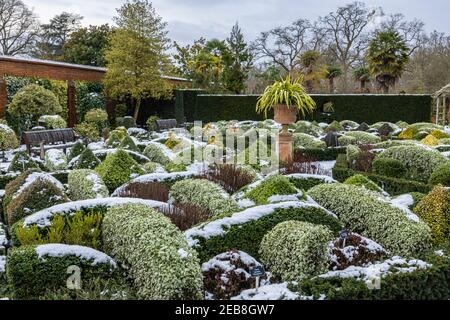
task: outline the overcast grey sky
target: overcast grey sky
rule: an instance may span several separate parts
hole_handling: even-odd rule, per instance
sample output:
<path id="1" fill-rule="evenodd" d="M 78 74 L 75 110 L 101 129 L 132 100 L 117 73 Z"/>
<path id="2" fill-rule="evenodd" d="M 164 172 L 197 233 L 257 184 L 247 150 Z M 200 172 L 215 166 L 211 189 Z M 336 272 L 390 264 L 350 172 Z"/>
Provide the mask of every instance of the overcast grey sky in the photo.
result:
<path id="1" fill-rule="evenodd" d="M 277 26 L 286 25 L 299 18 L 307 18 L 313 20 L 334 10 L 340 5 L 343 5 L 353 1 L 331 0 L 154 0 L 153 4 L 157 11 L 168 24 L 171 39 L 184 44 L 189 43 L 202 36 L 208 38 L 226 38 L 233 24 L 238 21 L 248 40 L 253 40 L 261 31 L 265 31 Z M 121 6 L 126 0 L 22 0 L 27 4 L 34 8 L 41 20 L 45 22 L 55 15 L 63 11 L 79 13 L 84 17 L 83 25 L 95 24 L 112 23 L 112 17 L 116 14 L 115 9 Z M 427 31 L 435 30 L 450 33 L 450 23 L 447 16 L 450 11 L 450 0 L 370 0 L 365 2 L 369 6 L 382 7 L 385 13 L 403 13 L 408 19 L 419 18 L 425 22 Z"/>

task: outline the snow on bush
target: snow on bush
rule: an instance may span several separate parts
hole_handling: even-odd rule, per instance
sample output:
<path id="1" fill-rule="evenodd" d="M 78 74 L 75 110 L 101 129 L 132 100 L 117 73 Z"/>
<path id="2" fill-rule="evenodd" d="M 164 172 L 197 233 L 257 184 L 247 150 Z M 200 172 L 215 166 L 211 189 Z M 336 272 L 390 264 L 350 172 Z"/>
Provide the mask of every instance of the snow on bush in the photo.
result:
<path id="1" fill-rule="evenodd" d="M 234 212 L 237 208 L 237 206 L 226 191 L 219 185 L 210 181 L 202 179 L 188 179 L 176 182 L 170 189 L 170 198 L 176 203 L 191 203 L 199 206 L 207 210 L 211 216 L 217 215 L 221 213 Z"/>
<path id="2" fill-rule="evenodd" d="M 327 226 L 337 234 L 342 228 L 342 226 L 335 216 L 318 205 L 312 202 L 290 201 L 280 203 L 258 206 L 244 210 L 222 218 L 207 222 L 185 231 L 185 234 L 191 246 L 197 249 L 200 257 L 201 261 L 205 261 L 218 254 L 233 249 L 237 249 L 246 252 L 255 258 L 259 257 L 258 251 L 260 242 L 266 233 L 279 223 L 286 221 L 293 220 L 303 221 Z"/>
<path id="3" fill-rule="evenodd" d="M 285 281 L 297 281 L 306 277 L 317 275 L 326 271 L 328 266 L 328 244 L 333 238 L 333 234 L 331 230 L 323 226 L 297 221 L 287 221 L 279 224 L 265 235 L 261 242 L 259 250 L 262 262 L 276 275 L 280 276 Z"/>
<path id="4" fill-rule="evenodd" d="M 388 254 L 382 246 L 371 240 L 355 233 L 350 233 L 348 237 L 344 240 L 340 238 L 333 241 L 329 244 L 329 253 L 331 262 L 330 269 L 333 270 L 343 270 L 350 266 L 366 266 L 369 264 L 383 260 Z"/>
<path id="5" fill-rule="evenodd" d="M 105 248 L 119 262 L 128 266 L 128 271 L 134 283 L 139 297 L 146 299 L 166 300 L 173 299 L 198 299 L 202 297 L 202 275 L 196 252 L 188 246 L 186 239 L 176 226 L 171 223 L 169 219 L 154 210 L 142 205 L 127 204 L 110 208 L 105 216 L 103 223 L 103 237 Z"/>
<path id="6" fill-rule="evenodd" d="M 272 175 L 260 182 L 254 184 L 250 186 L 245 194 L 245 198 L 252 200 L 255 204 L 266 204 L 270 202 L 276 202 L 274 198 L 270 199 L 271 197 L 278 196 L 294 195 L 293 199 L 294 201 L 298 199 L 296 196 L 299 192 L 295 187 L 290 181 L 288 177 L 280 175 Z"/>
<path id="7" fill-rule="evenodd" d="M 163 146 L 161 144 L 151 143 L 146 146 L 146 147 L 143 152 L 144 155 L 152 162 L 156 162 L 164 166 L 168 164 L 172 158 L 168 155 L 172 153 L 170 152 L 172 151 L 168 150 L 168 147 L 166 151 Z"/>
<path id="8" fill-rule="evenodd" d="M 447 161 L 446 157 L 441 154 L 437 151 L 417 146 L 399 146 L 387 149 L 376 156 L 376 159 L 385 158 L 395 159 L 401 161 L 405 166 L 407 171 L 406 178 L 420 181 L 427 182 L 435 169 Z"/>
<path id="9" fill-rule="evenodd" d="M 31 158 L 26 151 L 18 151 L 14 156 L 8 168 L 8 171 L 15 172 L 24 172 L 30 169 L 37 168 L 35 169 L 39 168 L 39 167 L 38 163 Z"/>
<path id="10" fill-rule="evenodd" d="M 104 253 L 86 247 L 57 244 L 48 244 L 37 246 L 25 246 L 12 248 L 8 255 L 8 260 L 7 277 L 15 298 L 22 299 L 36 299 L 43 295 L 50 290 L 58 290 L 67 288 L 67 279 L 71 275 L 67 273 L 70 267 L 77 266 L 82 272 L 82 284 L 87 285 L 90 281 L 99 279 L 110 280 L 119 277 L 115 261 Z"/>
<path id="11" fill-rule="evenodd" d="M 346 138 L 350 138 L 350 141 L 352 141 L 352 144 L 375 144 L 381 142 L 381 138 L 373 134 L 367 132 L 359 131 L 350 131 L 352 132 L 348 132 L 343 135 L 344 139 L 338 138 L 340 143 L 341 147 L 342 146 L 348 145 Z"/>
<path id="12" fill-rule="evenodd" d="M 71 200 L 82 200 L 100 198 L 105 198 L 109 196 L 108 190 L 103 181 L 95 171 L 86 169 L 80 169 L 71 171 L 68 176 L 68 188 Z"/>
<path id="13" fill-rule="evenodd" d="M 7 125 L 6 124 L 0 123 L 0 150 L 4 151 L 7 150 L 14 149 L 18 148 L 20 144 L 14 131 Z"/>
<path id="14" fill-rule="evenodd" d="M 350 231 L 355 232 L 374 240 L 382 245 L 389 251 L 395 254 L 410 256 L 423 253 L 429 249 L 431 244 L 431 235 L 430 228 L 422 221 L 416 222 L 408 218 L 406 214 L 400 209 L 393 206 L 378 193 L 355 186 L 340 184 L 323 184 L 315 187 L 309 191 L 309 195 L 321 205 L 337 214 L 340 220 Z"/>
<path id="15" fill-rule="evenodd" d="M 240 292 L 242 293 L 230 299 L 232 300 L 262 300 L 266 301 L 281 300 L 299 300 L 299 295 L 291 291 L 288 287 L 288 283 L 284 282 L 286 283 L 267 285 L 263 286 L 257 289 L 251 289 Z"/>
<path id="16" fill-rule="evenodd" d="M 238 295 L 241 291 L 255 287 L 256 279 L 251 277 L 250 272 L 250 268 L 262 265 L 251 256 L 244 252 L 236 250 L 232 250 L 216 256 L 210 260 L 202 264 L 203 277 L 204 281 L 204 287 L 206 291 L 206 296 L 212 299 L 228 299 L 233 296 Z M 270 284 L 271 274 L 267 273 L 261 279 L 260 285 Z"/>
<path id="17" fill-rule="evenodd" d="M 297 148 L 304 149 L 325 149 L 327 144 L 323 141 L 311 135 L 304 133 L 295 133 L 293 134 L 294 142 L 294 146 L 297 150 Z"/>
<path id="18" fill-rule="evenodd" d="M 65 154 L 62 150 L 58 149 L 51 149 L 46 151 L 45 156 L 45 167 L 51 171 L 56 171 L 65 169 L 68 163 L 67 158 Z"/>
<path id="19" fill-rule="evenodd" d="M 60 129 L 67 128 L 67 123 L 61 116 L 57 115 L 44 115 L 39 118 L 38 123 L 43 122 L 46 128 L 49 129 Z"/>

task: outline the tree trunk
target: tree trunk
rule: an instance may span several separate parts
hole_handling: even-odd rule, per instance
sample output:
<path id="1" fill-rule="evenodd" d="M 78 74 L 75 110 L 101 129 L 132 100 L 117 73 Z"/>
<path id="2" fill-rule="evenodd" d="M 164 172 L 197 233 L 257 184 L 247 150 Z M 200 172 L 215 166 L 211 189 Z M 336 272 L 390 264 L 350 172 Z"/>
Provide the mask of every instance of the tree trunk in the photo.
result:
<path id="1" fill-rule="evenodd" d="M 361 93 L 364 93 L 365 91 L 366 81 L 364 80 L 360 80 L 360 89 Z"/>
<path id="2" fill-rule="evenodd" d="M 134 116 L 134 120 L 137 122 L 138 117 L 140 109 L 141 101 L 141 99 L 139 98 L 135 100 Z"/>
<path id="3" fill-rule="evenodd" d="M 384 84 L 382 85 L 383 93 L 384 94 L 389 94 L 389 85 Z"/>
<path id="4" fill-rule="evenodd" d="M 329 78 L 329 90 L 332 95 L 334 92 L 334 78 L 330 77 L 332 78 Z"/>

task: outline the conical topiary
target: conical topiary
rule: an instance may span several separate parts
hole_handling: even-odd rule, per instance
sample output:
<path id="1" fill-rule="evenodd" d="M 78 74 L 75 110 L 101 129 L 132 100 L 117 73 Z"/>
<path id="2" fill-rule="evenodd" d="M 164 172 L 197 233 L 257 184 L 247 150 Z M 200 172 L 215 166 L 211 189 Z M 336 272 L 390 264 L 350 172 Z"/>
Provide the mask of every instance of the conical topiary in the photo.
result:
<path id="1" fill-rule="evenodd" d="M 87 149 L 83 151 L 76 163 L 74 167 L 76 169 L 93 169 L 98 166 L 101 162 L 98 157 L 95 156 L 91 149 L 87 148 Z"/>

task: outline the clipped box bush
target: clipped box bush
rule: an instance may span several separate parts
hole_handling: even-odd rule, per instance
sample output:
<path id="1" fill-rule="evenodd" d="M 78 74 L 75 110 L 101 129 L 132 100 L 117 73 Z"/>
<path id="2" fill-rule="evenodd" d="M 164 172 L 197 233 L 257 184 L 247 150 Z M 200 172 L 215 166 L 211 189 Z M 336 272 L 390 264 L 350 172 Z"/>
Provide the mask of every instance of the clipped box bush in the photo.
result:
<path id="1" fill-rule="evenodd" d="M 22 88 L 14 95 L 12 100 L 8 107 L 9 113 L 15 117 L 19 117 L 23 120 L 27 119 L 31 121 L 31 126 L 37 125 L 37 121 L 41 115 L 54 115 L 62 112 L 62 108 L 56 95 L 52 91 L 48 90 L 41 86 L 35 84 L 31 84 Z"/>
<path id="2" fill-rule="evenodd" d="M 96 171 L 102 179 L 110 192 L 113 192 L 115 189 L 124 184 L 132 179 L 132 175 L 136 175 L 143 174 L 143 170 L 139 166 L 137 162 L 125 151 L 120 149 L 115 152 L 107 155 L 106 159 L 99 165 L 97 166 Z"/>
<path id="3" fill-rule="evenodd" d="M 450 229 L 450 190 L 440 186 L 436 186 L 429 194 L 422 198 L 420 202 L 414 207 L 414 212 L 430 226 L 434 243 L 438 245 L 445 245 L 449 243 Z"/>
<path id="4" fill-rule="evenodd" d="M 83 123 L 77 124 L 74 128 L 77 134 L 90 140 L 91 141 L 96 141 L 100 140 L 100 135 L 97 128 L 95 124 L 86 122 L 81 122 Z"/>
<path id="5" fill-rule="evenodd" d="M 344 137 L 348 137 L 353 138 L 355 139 L 353 140 L 355 144 L 364 144 L 362 145 L 369 144 L 375 144 L 381 142 L 381 138 L 380 137 L 370 133 L 361 131 L 351 131 L 353 132 L 349 132 L 345 133 Z M 341 142 L 341 139 L 338 141 Z M 340 144 L 343 145 L 345 144 Z"/>
<path id="6" fill-rule="evenodd" d="M 27 152 L 23 151 L 18 151 L 14 156 L 8 168 L 8 171 L 15 172 L 24 172 L 28 170 L 34 168 L 38 170 L 39 166 L 36 161 L 35 161 L 29 156 Z"/>
<path id="7" fill-rule="evenodd" d="M 410 220 L 403 211 L 390 205 L 387 201 L 380 199 L 380 194 L 359 187 L 341 184 L 318 185 L 309 191 L 309 195 L 316 201 L 327 209 L 337 214 L 345 227 L 352 231 L 374 240 L 395 255 L 410 256 L 419 255 L 424 253 L 431 248 L 431 231 L 427 224 L 422 221 L 417 222 Z"/>
<path id="8" fill-rule="evenodd" d="M 120 143 L 118 147 L 118 148 L 123 149 L 130 150 L 136 152 L 140 152 L 134 141 L 130 136 L 126 136 Z"/>
<path id="9" fill-rule="evenodd" d="M 326 227 L 298 221 L 287 221 L 279 224 L 266 234 L 261 242 L 259 251 L 262 262 L 276 275 L 280 276 L 285 281 L 297 281 L 304 278 L 320 274 L 327 271 L 328 263 L 328 244 L 333 238 L 333 233 Z"/>
<path id="10" fill-rule="evenodd" d="M 40 117 L 38 121 L 39 123 L 43 123 L 47 129 L 60 129 L 67 128 L 67 123 L 61 116 L 57 115 L 44 115 Z"/>
<path id="11" fill-rule="evenodd" d="M 434 170 L 434 169 L 448 161 L 442 154 L 437 151 L 431 150 L 418 146 L 400 146 L 387 149 L 376 156 L 376 159 L 385 158 L 394 159 L 402 162 L 405 166 L 407 171 L 406 178 L 423 182 L 427 182 Z"/>
<path id="12" fill-rule="evenodd" d="M 56 171 L 65 169 L 66 168 L 68 163 L 67 158 L 65 154 L 62 150 L 58 149 L 50 149 L 45 152 L 45 166 L 48 170 L 52 171 Z"/>
<path id="13" fill-rule="evenodd" d="M 353 176 L 348 178 L 344 183 L 344 184 L 358 186 L 363 187 L 369 190 L 377 192 L 383 192 L 381 188 L 376 184 L 368 178 L 366 176 L 359 174 L 357 174 Z"/>
<path id="14" fill-rule="evenodd" d="M 68 188 L 70 195 L 71 200 L 77 201 L 78 200 L 82 200 L 100 198 L 105 198 L 109 196 L 108 189 L 103 182 L 103 181 L 95 171 L 87 169 L 80 169 L 71 171 L 68 176 Z"/>
<path id="15" fill-rule="evenodd" d="M 168 164 L 170 161 L 169 157 L 165 154 L 161 147 L 160 147 L 156 144 L 152 143 L 148 145 L 147 145 L 143 152 L 144 155 L 150 159 L 150 161 L 158 163 L 164 166 Z"/>
<path id="16" fill-rule="evenodd" d="M 185 233 L 191 245 L 196 249 L 199 254 L 201 261 L 206 261 L 216 255 L 232 249 L 237 249 L 246 252 L 257 259 L 259 258 L 259 245 L 265 234 L 278 224 L 282 222 L 291 220 L 302 221 L 326 226 L 336 234 L 342 229 L 342 225 L 337 218 L 322 208 L 318 206 L 301 202 L 288 202 L 254 207 L 234 214 L 205 223 L 193 228 L 189 229 Z"/>
<path id="17" fill-rule="evenodd" d="M 4 151 L 7 150 L 14 149 L 18 148 L 20 144 L 15 133 L 8 125 L 4 124 L 0 124 L 0 150 Z"/>
<path id="18" fill-rule="evenodd" d="M 81 153 L 81 154 L 70 163 L 71 167 L 75 169 L 93 169 L 97 167 L 101 162 L 99 158 L 95 155 L 91 149 L 87 148 Z"/>
<path id="19" fill-rule="evenodd" d="M 332 178 L 328 176 L 324 176 L 307 174 L 292 174 L 287 176 L 290 180 L 290 181 L 297 189 L 307 191 L 317 185 L 319 185 L 325 183 L 336 183 L 337 181 Z"/>
<path id="20" fill-rule="evenodd" d="M 199 262 L 195 250 L 190 248 L 184 236 L 170 220 L 154 210 L 145 206 L 132 204 L 117 206 L 109 209 L 103 221 L 103 237 L 105 248 L 120 263 L 128 266 L 128 272 L 134 283 L 138 296 L 144 299 L 166 300 L 175 299 L 201 299 L 203 280 Z"/>
<path id="21" fill-rule="evenodd" d="M 184 203 L 191 203 L 207 210 L 211 216 L 217 215 L 221 213 L 225 213 L 235 211 L 237 207 L 236 205 L 227 192 L 219 185 L 208 180 L 200 179 L 187 179 L 176 182 L 170 189 L 170 197 L 177 203 L 183 204 Z"/>
<path id="22" fill-rule="evenodd" d="M 5 198 L 4 202 L 7 219 L 10 225 L 27 216 L 42 209 L 50 207 L 56 204 L 67 202 L 68 200 L 64 193 L 64 188 L 61 183 L 49 174 L 31 171 L 27 171 L 6 186 Z"/>
<path id="23" fill-rule="evenodd" d="M 75 158 L 81 155 L 81 154 L 86 148 L 85 144 L 80 140 L 79 140 L 68 150 L 67 155 L 68 161 L 70 161 Z"/>
<path id="24" fill-rule="evenodd" d="M 293 134 L 294 140 L 294 148 L 313 149 L 324 149 L 327 147 L 325 142 L 311 135 L 304 133 L 295 133 Z"/>
<path id="25" fill-rule="evenodd" d="M 390 177 L 399 178 L 405 177 L 406 173 L 406 168 L 404 164 L 400 161 L 395 159 L 385 158 L 377 158 L 372 163 L 372 170 L 375 174 L 382 175 Z"/>
<path id="26" fill-rule="evenodd" d="M 433 172 L 429 180 L 429 184 L 434 185 L 442 184 L 442 185 L 446 186 L 450 186 L 450 161 L 447 162 L 437 167 Z"/>
<path id="27" fill-rule="evenodd" d="M 70 275 L 68 272 L 70 266 L 78 266 L 81 270 L 81 277 L 82 285 L 94 280 L 99 279 L 107 280 L 118 277 L 117 267 L 115 261 L 110 257 L 103 253 L 88 247 L 74 246 L 59 244 L 48 244 L 36 246 L 26 246 L 14 248 L 8 252 L 8 258 L 7 277 L 12 290 L 16 299 L 37 299 L 50 291 L 67 288 L 67 281 Z"/>
<path id="28" fill-rule="evenodd" d="M 267 178 L 255 187 L 247 192 L 245 193 L 245 197 L 253 201 L 257 204 L 267 204 L 268 200 L 271 196 L 282 195 L 287 195 L 296 194 L 297 192 L 296 188 L 291 182 L 288 177 L 280 175 L 274 175 Z"/>

